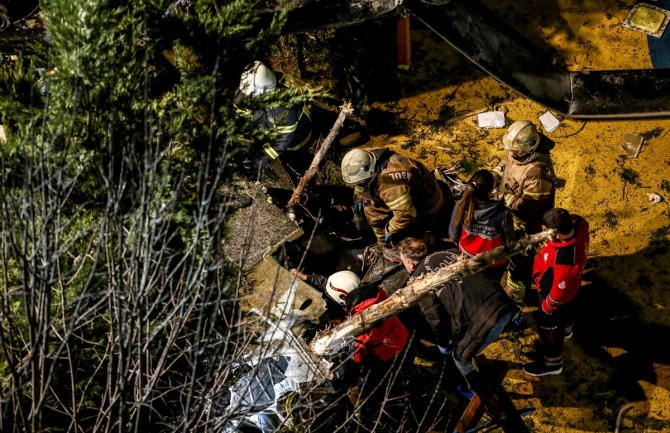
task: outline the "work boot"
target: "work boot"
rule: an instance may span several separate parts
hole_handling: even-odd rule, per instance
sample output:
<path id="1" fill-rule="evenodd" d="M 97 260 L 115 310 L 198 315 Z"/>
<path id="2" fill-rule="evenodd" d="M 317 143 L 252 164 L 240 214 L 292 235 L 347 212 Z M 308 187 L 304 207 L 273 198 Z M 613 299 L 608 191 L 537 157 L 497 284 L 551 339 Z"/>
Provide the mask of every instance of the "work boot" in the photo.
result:
<path id="1" fill-rule="evenodd" d="M 549 375 L 556 375 L 561 374 L 563 370 L 562 363 L 553 364 L 549 365 L 542 361 L 537 361 L 523 367 L 523 370 L 526 374 L 537 377 Z"/>
<path id="2" fill-rule="evenodd" d="M 573 336 L 573 325 L 571 324 L 566 326 L 565 325 L 565 329 L 564 340 L 568 340 L 572 338 Z"/>

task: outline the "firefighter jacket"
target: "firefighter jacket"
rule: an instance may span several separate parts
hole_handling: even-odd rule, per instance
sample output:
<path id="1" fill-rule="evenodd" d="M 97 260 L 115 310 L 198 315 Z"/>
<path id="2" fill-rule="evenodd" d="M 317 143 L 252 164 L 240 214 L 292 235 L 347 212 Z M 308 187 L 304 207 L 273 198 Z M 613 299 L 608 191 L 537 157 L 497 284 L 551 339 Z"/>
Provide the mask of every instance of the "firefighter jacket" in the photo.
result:
<path id="1" fill-rule="evenodd" d="M 367 220 L 378 240 L 382 240 L 386 231 L 391 235 L 397 235 L 412 229 L 422 232 L 434 230 L 445 207 L 445 201 L 441 190 L 433 174 L 421 163 L 387 149 L 383 148 L 370 151 L 376 156 L 376 174 L 366 187 L 355 186 L 355 201 L 364 203 L 364 212 Z"/>
<path id="2" fill-rule="evenodd" d="M 555 176 L 551 167 L 547 162 L 548 155 L 536 152 L 523 161 L 514 159 L 509 152 L 494 169 L 494 173 L 501 177 L 496 198 L 504 200 L 505 204 L 511 211 L 514 218 L 515 228 L 523 231 L 527 234 L 533 234 L 541 231 L 543 213 L 554 207 L 555 189 L 554 181 Z"/>
<path id="3" fill-rule="evenodd" d="M 457 243 L 460 251 L 470 257 L 493 249 L 514 240 L 514 228 L 512 216 L 510 212 L 501 201 L 491 200 L 487 202 L 476 202 L 473 218 L 469 225 L 463 226 L 455 221 L 459 206 L 457 202 L 454 208 L 449 227 L 449 235 L 452 240 Z M 493 266 L 500 266 L 508 261 L 504 259 Z"/>
<path id="4" fill-rule="evenodd" d="M 356 363 L 363 364 L 375 363 L 376 360 L 384 362 L 388 361 L 392 359 L 402 352 L 406 345 L 409 337 L 409 332 L 397 316 L 393 316 L 374 328 L 358 336 L 355 340 L 353 359 Z M 371 306 L 380 302 L 387 298 L 386 292 L 378 288 L 366 299 L 360 300 L 354 305 L 352 311 L 354 317 L 367 309 Z M 349 296 L 355 296 L 354 290 Z"/>
<path id="5" fill-rule="evenodd" d="M 262 145 L 263 154 L 260 159 L 259 164 L 262 170 L 270 161 L 277 158 L 286 151 L 296 151 L 302 149 L 311 139 L 312 130 L 311 119 L 311 114 L 308 106 L 304 104 L 286 108 L 282 107 L 252 110 L 244 108 L 244 97 L 239 93 L 234 102 L 237 111 L 250 117 L 257 128 L 263 131 L 272 131 L 275 139 L 270 139 Z"/>
<path id="6" fill-rule="evenodd" d="M 421 298 L 419 305 L 425 318 L 434 332 L 438 345 L 445 347 L 453 345 L 455 358 L 464 363 L 471 362 L 490 331 L 503 316 L 513 311 L 514 307 L 505 293 L 488 278 L 480 272 L 466 277 L 459 281 L 452 281 L 441 285 L 437 291 Z M 433 253 L 422 260 L 411 277 L 416 278 L 452 264 L 458 260 L 459 253 L 454 249 Z"/>
<path id="7" fill-rule="evenodd" d="M 556 309 L 569 302 L 577 295 L 582 281 L 582 276 L 588 253 L 589 245 L 589 225 L 584 219 L 577 215 L 573 215 L 574 236 L 566 240 L 549 240 L 539 251 L 534 259 L 533 274 L 535 284 L 540 296 L 542 310 L 547 314 L 552 314 Z"/>

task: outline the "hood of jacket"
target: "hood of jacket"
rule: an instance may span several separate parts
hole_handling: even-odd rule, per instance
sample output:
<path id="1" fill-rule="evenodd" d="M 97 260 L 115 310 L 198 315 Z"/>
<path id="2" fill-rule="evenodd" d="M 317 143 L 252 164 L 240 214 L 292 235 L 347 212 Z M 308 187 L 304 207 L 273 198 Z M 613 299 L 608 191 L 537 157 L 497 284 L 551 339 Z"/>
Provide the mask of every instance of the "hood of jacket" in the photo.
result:
<path id="1" fill-rule="evenodd" d="M 484 203 L 478 202 L 476 205 L 474 213 L 474 218 L 478 221 L 484 223 L 502 211 L 506 207 L 502 201 L 494 200 L 490 200 Z"/>

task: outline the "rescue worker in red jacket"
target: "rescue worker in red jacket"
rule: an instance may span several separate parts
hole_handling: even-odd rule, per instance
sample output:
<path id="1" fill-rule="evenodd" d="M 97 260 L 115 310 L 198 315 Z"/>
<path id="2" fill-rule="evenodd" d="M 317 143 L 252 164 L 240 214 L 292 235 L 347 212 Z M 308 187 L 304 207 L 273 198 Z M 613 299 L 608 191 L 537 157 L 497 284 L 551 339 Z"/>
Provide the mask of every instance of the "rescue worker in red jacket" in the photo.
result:
<path id="1" fill-rule="evenodd" d="M 524 120 L 514 122 L 508 129 L 502 139 L 503 145 L 507 153 L 493 170 L 500 179 L 496 198 L 502 199 L 512 213 L 517 237 L 533 234 L 541 231 L 542 215 L 554 206 L 555 190 L 555 176 L 549 155 L 538 151 L 541 141 L 541 136 L 532 122 Z M 516 255 L 510 259 L 505 287 L 505 291 L 517 305 L 523 306 L 526 290 L 531 284 L 531 278 L 533 259 L 531 255 Z"/>
<path id="2" fill-rule="evenodd" d="M 410 338 L 408 330 L 398 318 L 394 316 L 387 319 L 377 326 L 355 338 L 351 358 L 357 368 L 346 367 L 340 386 L 348 388 L 347 394 L 356 411 L 365 423 L 376 421 L 380 412 L 396 413 L 401 407 L 390 410 L 387 392 L 391 395 L 402 395 L 406 380 L 413 361 L 409 343 Z M 333 274 L 328 278 L 325 289 L 327 295 L 355 317 L 370 307 L 383 301 L 387 296 L 385 292 L 376 286 L 363 286 L 359 277 L 351 271 L 340 271 Z M 395 431 L 395 428 L 378 426 L 374 427 L 380 431 Z M 381 421 L 381 425 L 392 423 L 392 417 L 385 421 Z M 402 405 L 402 400 L 391 399 L 397 404 Z"/>
<path id="3" fill-rule="evenodd" d="M 555 375 L 562 372 L 562 355 L 564 338 L 570 338 L 572 334 L 572 322 L 571 305 L 581 286 L 583 272 L 587 258 L 589 246 L 589 224 L 581 217 L 561 208 L 555 208 L 546 212 L 543 217 L 544 228 L 555 229 L 557 233 L 538 252 L 534 261 L 533 276 L 539 296 L 539 309 L 535 315 L 541 347 L 539 360 L 524 367 L 526 373 L 533 376 Z"/>
<path id="4" fill-rule="evenodd" d="M 353 360 L 361 365 L 369 361 L 374 363 L 373 359 L 385 362 L 390 361 L 402 352 L 406 345 L 409 335 L 408 331 L 398 318 L 394 316 L 386 320 L 376 327 L 358 336 L 354 341 L 354 347 Z M 326 294 L 349 311 L 352 316 L 356 316 L 371 306 L 380 302 L 387 298 L 386 292 L 376 287 L 363 287 L 360 278 L 354 273 L 350 271 L 339 271 L 329 277 L 326 284 Z"/>
<path id="5" fill-rule="evenodd" d="M 452 213 L 449 229 L 449 236 L 457 244 L 460 251 L 469 257 L 485 252 L 506 244 L 514 240 L 514 229 L 512 215 L 502 202 L 491 198 L 496 186 L 494 174 L 488 170 L 478 170 L 468 181 L 460 199 L 456 204 Z M 485 272 L 496 282 L 500 282 L 506 268 L 507 260 L 503 260 L 495 264 Z"/>
<path id="6" fill-rule="evenodd" d="M 364 214 L 376 237 L 379 244 L 397 243 L 401 239 L 408 236 L 424 238 L 427 233 L 433 233 L 448 215 L 444 215 L 445 210 L 445 199 L 433 173 L 419 162 L 394 152 L 387 148 L 369 150 L 355 149 L 350 151 L 344 156 L 341 166 L 342 176 L 345 183 L 355 188 L 355 202 L 363 205 Z"/>

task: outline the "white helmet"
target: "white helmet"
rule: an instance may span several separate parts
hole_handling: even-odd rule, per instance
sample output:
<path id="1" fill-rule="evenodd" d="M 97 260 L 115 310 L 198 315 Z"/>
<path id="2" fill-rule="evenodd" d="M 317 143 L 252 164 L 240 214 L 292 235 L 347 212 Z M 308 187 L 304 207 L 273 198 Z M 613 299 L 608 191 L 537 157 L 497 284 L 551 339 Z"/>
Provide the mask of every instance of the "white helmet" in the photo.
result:
<path id="1" fill-rule="evenodd" d="M 373 153 L 359 149 L 354 149 L 346 153 L 342 161 L 341 166 L 342 177 L 345 183 L 350 184 L 359 184 L 369 179 L 374 175 L 375 171 L 376 158 Z"/>
<path id="2" fill-rule="evenodd" d="M 326 292 L 328 296 L 338 303 L 344 306 L 346 303 L 346 298 L 349 294 L 349 293 L 358 288 L 361 284 L 361 280 L 354 272 L 348 271 L 340 271 L 331 275 L 328 279 L 326 285 Z"/>
<path id="3" fill-rule="evenodd" d="M 242 93 L 247 96 L 258 96 L 264 93 L 275 90 L 276 86 L 276 77 L 273 71 L 261 62 L 256 60 L 253 64 L 247 66 L 241 76 L 239 88 Z"/>
<path id="4" fill-rule="evenodd" d="M 538 147 L 540 140 L 540 136 L 535 125 L 532 122 L 525 120 L 514 122 L 508 129 L 502 139 L 504 148 L 509 151 L 515 151 L 527 154 L 533 153 Z"/>

